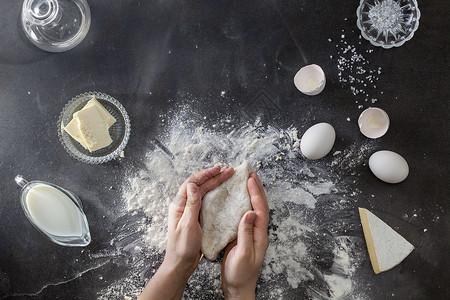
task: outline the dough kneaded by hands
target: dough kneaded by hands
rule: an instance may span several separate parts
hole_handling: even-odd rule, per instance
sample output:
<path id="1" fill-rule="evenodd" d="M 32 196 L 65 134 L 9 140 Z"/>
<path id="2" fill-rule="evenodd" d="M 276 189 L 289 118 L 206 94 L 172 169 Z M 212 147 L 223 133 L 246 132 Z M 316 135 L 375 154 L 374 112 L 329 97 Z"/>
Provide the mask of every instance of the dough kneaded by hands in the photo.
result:
<path id="1" fill-rule="evenodd" d="M 200 222 L 202 229 L 202 243 L 201 250 L 205 257 L 210 260 L 214 260 L 226 246 L 230 242 L 236 239 L 239 223 L 242 217 L 247 211 L 252 210 L 251 202 L 247 188 L 247 182 L 249 175 L 253 170 L 251 164 L 247 161 L 245 161 L 235 169 L 233 176 L 216 188 L 208 192 L 203 198 L 200 216 Z"/>

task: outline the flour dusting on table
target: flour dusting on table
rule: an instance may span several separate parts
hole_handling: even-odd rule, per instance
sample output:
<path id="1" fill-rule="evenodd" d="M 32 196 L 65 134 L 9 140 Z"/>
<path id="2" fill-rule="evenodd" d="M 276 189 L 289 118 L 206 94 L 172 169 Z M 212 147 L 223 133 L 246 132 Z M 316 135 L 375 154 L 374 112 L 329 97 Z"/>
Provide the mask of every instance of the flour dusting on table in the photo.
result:
<path id="1" fill-rule="evenodd" d="M 191 174 L 204 168 L 219 164 L 236 166 L 246 159 L 250 161 L 263 182 L 269 202 L 270 212 L 269 238 L 270 242 L 258 283 L 257 294 L 258 299 L 293 299 L 301 295 L 315 299 L 354 299 L 350 295 L 355 291 L 354 272 L 359 259 L 350 232 L 355 229 L 350 220 L 354 214 L 351 207 L 350 192 L 332 166 L 342 161 L 331 155 L 319 161 L 306 160 L 299 151 L 297 130 L 293 127 L 282 130 L 274 127 L 257 124 L 232 125 L 238 123 L 226 121 L 207 125 L 192 119 L 203 120 L 200 116 L 194 116 L 191 108 L 186 107 L 173 116 L 172 123 L 148 152 L 141 168 L 133 172 L 124 186 L 123 198 L 130 214 L 138 219 L 137 223 L 124 225 L 130 231 L 129 235 L 112 241 L 119 248 L 127 248 L 135 278 L 126 282 L 117 282 L 100 296 L 112 298 L 118 291 L 129 296 L 137 294 L 157 269 L 162 260 L 166 242 L 168 205 L 182 182 Z M 202 259 L 187 286 L 183 299 L 215 299 L 223 297 L 220 287 L 220 260 L 212 262 Z"/>

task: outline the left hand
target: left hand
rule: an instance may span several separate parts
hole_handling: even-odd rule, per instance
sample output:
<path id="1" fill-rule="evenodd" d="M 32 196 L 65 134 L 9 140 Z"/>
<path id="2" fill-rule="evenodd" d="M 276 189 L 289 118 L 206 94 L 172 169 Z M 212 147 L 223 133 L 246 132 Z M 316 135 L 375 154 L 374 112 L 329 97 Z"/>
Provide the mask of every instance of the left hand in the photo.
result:
<path id="1" fill-rule="evenodd" d="M 202 232 L 199 221 L 199 213 L 203 196 L 209 191 L 215 188 L 232 176 L 234 172 L 233 168 L 226 167 L 222 169 L 219 166 L 203 170 L 191 176 L 181 185 L 175 198 L 169 205 L 168 226 L 168 239 L 164 261 L 158 270 L 146 286 L 138 299 L 148 300 L 171 299 L 169 300 L 181 299 L 187 282 L 190 276 L 197 266 L 201 255 L 201 250 Z"/>
<path id="2" fill-rule="evenodd" d="M 169 265 L 177 268 L 182 276 L 187 280 L 196 268 L 201 256 L 201 250 L 202 232 L 199 220 L 199 214 L 203 196 L 209 191 L 215 188 L 232 176 L 234 172 L 233 168 L 227 167 L 221 168 L 219 166 L 203 170 L 191 176 L 181 185 L 175 198 L 169 206 L 168 227 L 168 239 L 165 257 L 163 264 Z"/>

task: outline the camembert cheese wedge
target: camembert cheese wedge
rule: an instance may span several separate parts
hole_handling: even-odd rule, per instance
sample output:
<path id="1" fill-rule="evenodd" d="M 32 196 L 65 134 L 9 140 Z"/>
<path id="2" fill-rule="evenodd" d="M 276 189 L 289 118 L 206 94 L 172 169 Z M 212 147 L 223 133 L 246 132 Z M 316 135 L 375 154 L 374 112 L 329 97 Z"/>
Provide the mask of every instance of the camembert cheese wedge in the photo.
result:
<path id="1" fill-rule="evenodd" d="M 372 266 L 375 273 L 377 274 L 391 269 L 400 263 L 411 253 L 414 248 L 412 244 L 381 220 L 368 210 L 363 208 L 359 208 L 359 213 L 369 254 Z"/>

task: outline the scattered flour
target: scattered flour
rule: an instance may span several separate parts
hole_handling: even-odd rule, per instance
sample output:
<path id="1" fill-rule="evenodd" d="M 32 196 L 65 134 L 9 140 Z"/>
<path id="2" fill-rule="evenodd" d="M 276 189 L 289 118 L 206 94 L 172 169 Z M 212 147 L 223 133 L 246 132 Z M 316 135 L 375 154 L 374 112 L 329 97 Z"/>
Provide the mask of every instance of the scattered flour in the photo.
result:
<path id="1" fill-rule="evenodd" d="M 339 168 L 340 170 L 349 171 L 354 171 L 355 167 L 359 166 L 363 166 L 367 164 L 368 158 L 372 152 L 375 147 L 376 141 L 367 139 L 363 144 L 353 143 L 346 149 L 342 151 L 336 151 L 333 155 L 331 166 Z"/>
<path id="2" fill-rule="evenodd" d="M 142 165 L 131 171 L 123 190 L 123 197 L 129 211 L 123 216 L 124 220 L 134 216 L 134 221 L 120 223 L 121 232 L 129 230 L 123 237 L 117 238 L 110 243 L 120 249 L 121 255 L 129 256 L 131 280 L 114 282 L 98 299 L 123 299 L 124 295 L 135 297 L 157 269 L 162 260 L 166 242 L 167 228 L 167 209 L 179 186 L 190 174 L 209 166 L 221 164 L 236 166 L 246 159 L 250 161 L 264 184 L 270 207 L 269 246 L 257 288 L 258 299 L 297 299 L 300 295 L 314 299 L 355 299 L 349 296 L 356 291 L 353 279 L 358 252 L 353 250 L 353 244 L 347 234 L 352 236 L 350 225 L 348 233 L 342 232 L 349 222 L 348 213 L 353 207 L 346 195 L 350 194 L 332 165 L 337 165 L 351 159 L 353 152 L 342 151 L 334 156 L 330 155 L 320 161 L 306 161 L 298 150 L 299 139 L 295 128 L 280 130 L 274 127 L 257 124 L 247 124 L 240 126 L 229 120 L 225 124 L 204 124 L 194 120 L 206 121 L 188 107 L 183 107 L 180 112 L 173 113 L 172 123 L 155 143 L 154 149 L 149 149 Z M 201 259 L 199 266 L 190 279 L 183 299 L 219 299 L 223 297 L 220 285 L 220 260 L 212 262 Z"/>

